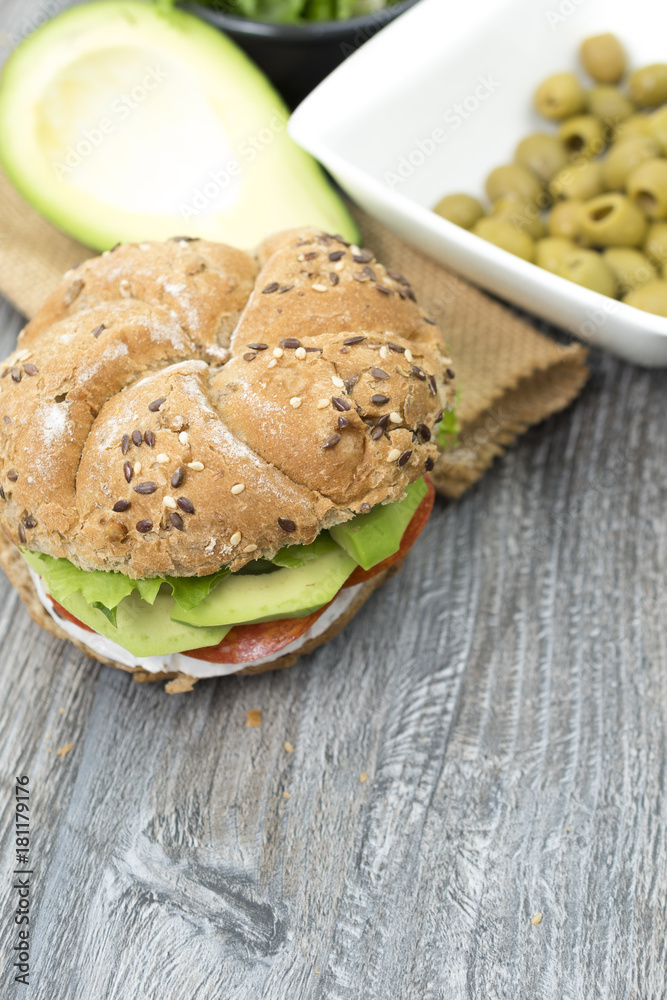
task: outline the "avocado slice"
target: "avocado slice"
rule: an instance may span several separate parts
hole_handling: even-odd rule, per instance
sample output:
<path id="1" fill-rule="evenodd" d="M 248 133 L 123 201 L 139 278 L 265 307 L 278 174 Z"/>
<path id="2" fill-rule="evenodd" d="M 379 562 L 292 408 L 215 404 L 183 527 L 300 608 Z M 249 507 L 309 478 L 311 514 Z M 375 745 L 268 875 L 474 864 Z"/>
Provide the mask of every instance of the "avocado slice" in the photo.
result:
<path id="1" fill-rule="evenodd" d="M 357 240 L 357 228 L 315 161 L 287 137 L 287 108 L 262 73 L 230 39 L 195 16 L 169 7 L 131 0 L 106 0 L 76 6 L 54 17 L 25 40 L 10 57 L 0 78 L 0 160 L 11 180 L 29 202 L 59 227 L 91 247 L 103 251 L 119 241 L 164 240 L 181 233 L 248 248 L 255 245 L 270 232 L 308 224 Z"/>
<path id="2" fill-rule="evenodd" d="M 356 561 L 328 538 L 325 551 L 323 543 L 320 555 L 297 568 L 284 568 L 268 574 L 256 576 L 240 574 L 233 574 L 222 580 L 198 606 L 188 611 L 173 605 L 172 618 L 197 626 L 230 625 L 304 616 L 332 600 L 356 567 Z"/>
<path id="3" fill-rule="evenodd" d="M 423 478 L 406 487 L 406 496 L 403 500 L 389 504 L 377 506 L 367 513 L 358 515 L 348 521 L 330 528 L 330 534 L 336 543 L 343 549 L 365 570 L 370 569 L 399 550 L 403 535 L 419 505 L 428 491 Z"/>
<path id="4" fill-rule="evenodd" d="M 165 655 L 217 644 L 225 637 L 231 626 L 198 627 L 172 620 L 170 616 L 175 604 L 171 594 L 159 593 L 152 606 L 142 599 L 136 590 L 121 601 L 116 610 L 117 627 L 113 626 L 103 612 L 88 604 L 80 592 L 73 593 L 62 602 L 62 606 L 79 620 L 101 635 L 116 642 L 137 657 Z"/>

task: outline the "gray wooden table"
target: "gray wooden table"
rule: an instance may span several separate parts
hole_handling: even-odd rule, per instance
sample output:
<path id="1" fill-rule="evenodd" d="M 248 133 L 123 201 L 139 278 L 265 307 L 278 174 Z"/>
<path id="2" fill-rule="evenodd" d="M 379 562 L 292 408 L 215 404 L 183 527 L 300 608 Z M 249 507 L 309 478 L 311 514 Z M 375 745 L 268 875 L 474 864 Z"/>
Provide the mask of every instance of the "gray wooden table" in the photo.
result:
<path id="1" fill-rule="evenodd" d="M 402 573 L 380 590 L 339 638 L 293 669 L 274 675 L 200 683 L 190 695 L 171 696 L 97 664 L 35 627 L 4 577 L 0 602 L 2 935 L 0 996 L 56 1000 L 394 1000 L 661 998 L 666 992 L 667 800 L 665 786 L 667 755 L 667 373 L 642 371 L 605 357 L 593 357 L 593 379 L 573 408 L 529 433 L 460 503 L 441 503 Z M 30 987 L 13 983 L 14 777 L 30 775 L 34 858 Z M 1 306 L 0 349 L 7 352 L 21 324 L 18 315 Z M 3 0 L 0 18 L 19 17 L 17 0 Z M 246 712 L 262 709 L 262 728 L 246 728 Z M 21 19 L 40 4 L 21 2 Z"/>

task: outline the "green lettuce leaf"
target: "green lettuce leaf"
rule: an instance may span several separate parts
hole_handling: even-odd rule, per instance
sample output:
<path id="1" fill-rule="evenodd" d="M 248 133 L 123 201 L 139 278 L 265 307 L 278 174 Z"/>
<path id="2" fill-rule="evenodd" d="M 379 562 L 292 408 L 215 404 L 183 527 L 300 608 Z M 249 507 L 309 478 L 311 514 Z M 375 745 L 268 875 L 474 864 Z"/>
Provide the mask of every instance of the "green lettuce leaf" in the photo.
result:
<path id="1" fill-rule="evenodd" d="M 281 568 L 298 569 L 327 552 L 337 547 L 336 544 L 327 532 L 322 532 L 313 543 L 306 545 L 297 545 L 286 547 L 280 550 L 272 560 L 273 565 Z"/>
<path id="2" fill-rule="evenodd" d="M 183 610 L 191 610 L 196 607 L 207 597 L 209 593 L 230 571 L 226 566 L 215 573 L 207 576 L 199 577 L 174 577 L 168 576 L 164 577 L 164 581 L 171 586 L 174 600 Z"/>

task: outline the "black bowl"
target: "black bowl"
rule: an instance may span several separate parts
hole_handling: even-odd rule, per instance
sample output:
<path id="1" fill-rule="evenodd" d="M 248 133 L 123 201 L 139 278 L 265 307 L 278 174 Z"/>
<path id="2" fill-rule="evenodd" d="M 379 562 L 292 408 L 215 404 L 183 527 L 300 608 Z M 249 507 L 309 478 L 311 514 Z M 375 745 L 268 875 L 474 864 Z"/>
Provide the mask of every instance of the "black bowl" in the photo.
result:
<path id="1" fill-rule="evenodd" d="M 419 1 L 403 0 L 374 14 L 343 21 L 315 22 L 297 26 L 265 23 L 229 14 L 194 3 L 184 5 L 187 9 L 228 34 L 266 74 L 293 109 L 307 94 L 347 57 L 388 23 Z"/>

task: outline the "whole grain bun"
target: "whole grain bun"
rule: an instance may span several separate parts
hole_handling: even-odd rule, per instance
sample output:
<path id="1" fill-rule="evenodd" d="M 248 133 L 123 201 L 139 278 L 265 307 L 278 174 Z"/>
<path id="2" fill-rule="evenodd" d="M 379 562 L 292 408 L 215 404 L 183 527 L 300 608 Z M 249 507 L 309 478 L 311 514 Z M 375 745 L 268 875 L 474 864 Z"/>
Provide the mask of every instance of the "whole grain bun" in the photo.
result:
<path id="1" fill-rule="evenodd" d="M 453 405 L 453 378 L 435 325 L 420 309 L 405 278 L 388 271 L 369 252 L 312 229 L 271 236 L 254 255 L 203 241 L 185 240 L 122 246 L 71 271 L 22 334 L 17 348 L 0 370 L 0 525 L 11 540 L 90 570 L 119 570 L 131 577 L 210 574 L 226 563 L 236 570 L 252 559 L 272 556 L 285 544 L 310 543 L 319 531 L 380 503 L 396 500 L 436 459 L 433 429 L 442 408 Z"/>

